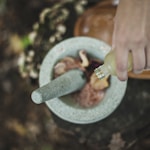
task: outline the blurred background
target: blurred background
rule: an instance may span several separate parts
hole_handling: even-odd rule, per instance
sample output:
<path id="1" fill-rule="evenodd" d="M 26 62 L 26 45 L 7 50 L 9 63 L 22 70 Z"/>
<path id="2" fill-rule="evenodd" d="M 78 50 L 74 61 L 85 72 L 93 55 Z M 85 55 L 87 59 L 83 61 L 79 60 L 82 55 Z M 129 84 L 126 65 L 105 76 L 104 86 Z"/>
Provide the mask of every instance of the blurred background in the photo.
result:
<path id="1" fill-rule="evenodd" d="M 74 28 L 77 20 L 87 9 L 96 5 L 101 1 L 97 0 L 32 0 L 28 1 L 24 0 L 0 0 L 0 80 L 1 84 L 0 89 L 0 128 L 0 150 L 83 150 L 108 150 L 106 149 L 115 150 L 129 149 L 136 150 L 150 150 L 150 119 L 149 115 L 150 111 L 150 81 L 148 80 L 129 79 L 129 82 L 126 95 L 125 94 L 124 102 L 114 114 L 104 121 L 88 125 L 77 125 L 66 122 L 58 118 L 48 110 L 45 104 L 37 105 L 32 102 L 30 96 L 32 91 L 38 87 L 38 76 L 40 65 L 45 55 L 51 47 L 52 47 L 57 43 L 67 38 L 74 36 Z"/>

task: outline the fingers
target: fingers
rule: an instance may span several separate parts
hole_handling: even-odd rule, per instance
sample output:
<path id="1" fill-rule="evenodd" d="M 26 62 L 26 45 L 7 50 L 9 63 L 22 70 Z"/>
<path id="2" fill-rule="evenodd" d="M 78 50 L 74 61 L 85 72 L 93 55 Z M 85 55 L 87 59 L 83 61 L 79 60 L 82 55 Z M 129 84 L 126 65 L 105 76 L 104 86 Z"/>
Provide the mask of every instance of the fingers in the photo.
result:
<path id="1" fill-rule="evenodd" d="M 128 55 L 129 51 L 127 50 L 125 46 L 121 45 L 117 46 L 115 49 L 115 53 L 116 67 L 116 73 L 118 77 L 121 81 L 127 80 L 128 76 L 127 75 L 128 61 Z"/>
<path id="2" fill-rule="evenodd" d="M 117 45 L 115 49 L 116 68 L 116 72 L 119 79 L 123 81 L 126 80 L 127 80 L 128 64 L 129 48 L 128 48 L 125 46 L 121 45 L 119 46 Z M 132 69 L 135 74 L 138 74 L 144 71 L 144 69 L 146 69 L 150 68 L 150 49 L 147 49 L 147 54 L 145 51 L 144 47 L 140 47 L 139 45 L 139 48 L 135 49 L 137 48 L 132 49 L 132 59 L 133 63 L 132 65 Z"/>
<path id="3" fill-rule="evenodd" d="M 142 72 L 143 72 L 144 69 L 146 64 L 146 56 L 144 47 L 139 48 L 141 47 L 137 48 L 139 49 L 132 49 L 132 57 L 133 61 L 133 65 L 132 69 L 133 67 L 133 72 L 136 74 L 138 74 Z"/>
<path id="4" fill-rule="evenodd" d="M 127 74 L 128 58 L 128 50 L 125 43 L 122 38 L 124 37 L 120 36 L 118 36 L 122 34 L 118 34 L 118 30 L 116 30 L 117 28 L 116 26 L 118 25 L 115 25 L 112 39 L 112 48 L 115 52 L 116 69 L 116 73 L 118 78 L 122 81 L 127 80 L 128 76 L 127 78 Z M 117 33 L 117 37 L 116 35 Z"/>
<path id="5" fill-rule="evenodd" d="M 146 49 L 146 63 L 145 70 L 150 70 L 150 44 Z"/>
<path id="6" fill-rule="evenodd" d="M 140 73 L 146 69 L 150 68 L 150 46 L 145 49 L 146 42 L 140 41 L 135 38 L 129 40 L 128 35 L 127 37 L 125 33 L 124 36 L 121 36 L 119 31 L 119 34 L 116 29 L 115 31 L 116 28 L 114 28 L 114 32 L 112 42 L 112 47 L 115 51 L 116 68 L 116 72 L 119 79 L 123 81 L 126 80 L 127 80 L 128 64 L 128 59 L 129 51 L 133 52 L 132 53 L 132 57 L 133 63 L 132 69 L 134 73 L 138 74 Z M 116 35 L 117 33 L 117 37 Z"/>

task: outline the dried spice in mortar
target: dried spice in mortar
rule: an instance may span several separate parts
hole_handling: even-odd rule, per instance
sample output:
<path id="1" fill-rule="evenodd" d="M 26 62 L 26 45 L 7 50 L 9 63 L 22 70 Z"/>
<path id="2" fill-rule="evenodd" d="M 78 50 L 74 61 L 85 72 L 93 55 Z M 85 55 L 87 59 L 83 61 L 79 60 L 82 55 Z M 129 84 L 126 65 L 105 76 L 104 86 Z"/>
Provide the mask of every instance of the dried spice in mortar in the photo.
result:
<path id="1" fill-rule="evenodd" d="M 59 76 L 72 69 L 78 69 L 82 70 L 85 74 L 87 79 L 87 82 L 84 87 L 80 90 L 73 93 L 72 94 L 72 95 L 77 103 L 81 106 L 86 108 L 94 106 L 98 104 L 104 97 L 106 90 L 109 86 L 109 80 L 108 78 L 104 78 L 101 80 L 98 79 L 94 72 L 94 69 L 103 63 L 102 61 L 91 58 L 88 58 L 88 55 L 87 55 L 85 50 L 80 50 L 79 53 L 79 57 L 74 58 L 69 56 L 65 57 L 58 62 L 56 64 L 54 68 L 54 78 L 56 78 Z"/>

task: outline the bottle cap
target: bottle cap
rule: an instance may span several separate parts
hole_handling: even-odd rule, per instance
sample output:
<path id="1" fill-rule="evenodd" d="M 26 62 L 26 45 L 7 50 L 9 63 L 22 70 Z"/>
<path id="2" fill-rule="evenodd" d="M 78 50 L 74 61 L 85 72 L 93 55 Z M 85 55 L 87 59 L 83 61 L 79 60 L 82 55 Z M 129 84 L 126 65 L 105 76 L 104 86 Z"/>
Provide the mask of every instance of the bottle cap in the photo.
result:
<path id="1" fill-rule="evenodd" d="M 103 68 L 103 64 L 102 66 L 100 66 L 94 70 L 95 73 L 98 78 L 101 79 L 105 77 L 105 75 L 102 68 Z"/>

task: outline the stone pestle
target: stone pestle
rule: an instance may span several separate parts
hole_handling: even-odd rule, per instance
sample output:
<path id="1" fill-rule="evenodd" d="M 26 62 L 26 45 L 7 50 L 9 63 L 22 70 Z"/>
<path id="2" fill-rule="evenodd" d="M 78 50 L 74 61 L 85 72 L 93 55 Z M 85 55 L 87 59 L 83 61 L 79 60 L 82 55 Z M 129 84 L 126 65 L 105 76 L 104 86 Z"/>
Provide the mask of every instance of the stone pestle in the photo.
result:
<path id="1" fill-rule="evenodd" d="M 83 71 L 82 71 L 78 69 L 75 69 L 71 70 L 58 77 L 47 84 L 39 88 L 32 92 L 32 93 L 31 97 L 34 103 L 39 104 L 52 99 L 54 98 L 63 96 L 71 93 L 81 89 L 85 84 L 86 83 L 86 79 L 84 74 Z"/>

